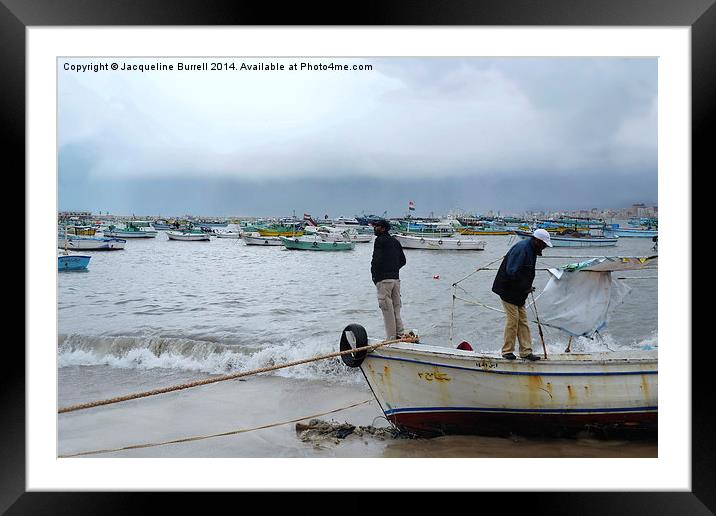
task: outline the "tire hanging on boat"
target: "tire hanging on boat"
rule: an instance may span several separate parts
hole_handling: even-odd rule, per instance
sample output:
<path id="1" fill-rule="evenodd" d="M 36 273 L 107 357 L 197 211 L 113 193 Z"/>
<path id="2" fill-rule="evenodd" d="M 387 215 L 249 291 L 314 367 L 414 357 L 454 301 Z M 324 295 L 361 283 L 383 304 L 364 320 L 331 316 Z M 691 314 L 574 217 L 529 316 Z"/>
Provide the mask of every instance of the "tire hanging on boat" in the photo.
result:
<path id="1" fill-rule="evenodd" d="M 354 348 L 355 347 L 364 347 L 368 345 L 367 333 L 364 327 L 358 324 L 349 324 L 342 332 L 340 342 L 340 351 L 346 351 Z M 355 368 L 360 366 L 366 355 L 367 351 L 359 351 L 354 353 L 341 355 L 342 361 L 349 367 Z M 355 346 L 351 345 L 346 334 L 350 332 L 355 338 Z"/>

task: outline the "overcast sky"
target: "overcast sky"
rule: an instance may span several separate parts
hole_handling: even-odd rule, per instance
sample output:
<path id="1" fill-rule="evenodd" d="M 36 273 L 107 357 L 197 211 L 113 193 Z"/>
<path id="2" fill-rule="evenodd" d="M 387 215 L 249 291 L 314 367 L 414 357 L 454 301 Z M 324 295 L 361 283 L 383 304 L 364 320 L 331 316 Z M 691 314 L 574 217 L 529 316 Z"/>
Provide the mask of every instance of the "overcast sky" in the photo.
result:
<path id="1" fill-rule="evenodd" d="M 107 211 L 118 214 L 285 215 L 307 213 L 350 216 L 367 212 L 404 215 L 409 199 L 415 202 L 417 216 L 459 209 L 469 212 L 625 207 L 635 202 L 657 203 L 657 60 L 652 58 L 546 58 L 194 59 L 59 59 L 58 176 L 59 210 Z M 173 71 L 65 71 L 67 66 L 109 64 L 175 65 Z M 371 65 L 373 70 L 289 70 L 293 63 Z M 177 71 L 177 63 L 195 64 L 232 61 L 237 70 Z M 284 71 L 239 71 L 241 64 L 284 64 Z"/>

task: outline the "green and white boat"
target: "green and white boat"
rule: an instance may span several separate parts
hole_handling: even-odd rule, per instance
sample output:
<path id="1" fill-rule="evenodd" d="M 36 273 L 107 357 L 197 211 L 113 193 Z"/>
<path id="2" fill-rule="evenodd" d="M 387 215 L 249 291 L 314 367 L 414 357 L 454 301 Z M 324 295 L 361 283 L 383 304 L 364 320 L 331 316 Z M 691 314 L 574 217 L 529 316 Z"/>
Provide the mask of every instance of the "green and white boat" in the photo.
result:
<path id="1" fill-rule="evenodd" d="M 297 250 L 326 251 L 344 251 L 353 250 L 355 246 L 355 242 L 351 241 L 323 241 L 317 238 L 283 237 L 282 235 L 280 238 L 283 245 L 286 249 Z"/>

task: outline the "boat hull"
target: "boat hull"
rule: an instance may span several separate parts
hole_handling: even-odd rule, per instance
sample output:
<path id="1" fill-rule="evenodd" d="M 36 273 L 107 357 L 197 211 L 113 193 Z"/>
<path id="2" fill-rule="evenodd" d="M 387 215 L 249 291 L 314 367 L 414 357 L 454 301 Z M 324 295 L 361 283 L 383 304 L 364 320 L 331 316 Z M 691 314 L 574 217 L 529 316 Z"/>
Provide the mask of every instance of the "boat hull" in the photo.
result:
<path id="1" fill-rule="evenodd" d="M 575 354 L 554 355 L 537 362 L 518 360 L 509 361 L 500 357 L 419 344 L 403 343 L 380 348 L 368 354 L 360 366 L 386 417 L 401 430 L 423 436 L 455 434 L 504 435 L 511 433 L 523 435 L 570 435 L 584 430 L 603 431 L 614 435 L 656 432 L 657 426 L 657 359 L 655 351 L 583 355 Z"/>
<path id="2" fill-rule="evenodd" d="M 486 243 L 485 241 L 466 238 L 430 238 L 400 235 L 395 235 L 395 237 L 400 243 L 403 248 L 410 249 L 454 250 L 484 250 Z"/>

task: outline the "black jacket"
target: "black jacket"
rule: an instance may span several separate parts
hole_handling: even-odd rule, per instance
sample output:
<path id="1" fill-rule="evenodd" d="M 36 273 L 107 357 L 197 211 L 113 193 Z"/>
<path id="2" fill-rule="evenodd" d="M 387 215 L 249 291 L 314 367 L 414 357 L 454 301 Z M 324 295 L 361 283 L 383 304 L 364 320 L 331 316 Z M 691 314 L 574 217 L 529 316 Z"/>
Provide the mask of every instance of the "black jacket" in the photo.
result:
<path id="1" fill-rule="evenodd" d="M 505 256 L 498 271 L 493 284 L 492 291 L 497 294 L 508 303 L 519 306 L 523 306 L 531 289 L 535 274 L 536 258 L 539 253 L 535 250 L 531 238 L 519 242 L 512 247 Z"/>
<path id="2" fill-rule="evenodd" d="M 406 260 L 401 244 L 386 232 L 379 235 L 375 238 L 373 254 L 371 264 L 371 269 L 372 279 L 374 283 L 387 279 L 399 279 L 399 269 L 406 264 Z"/>

